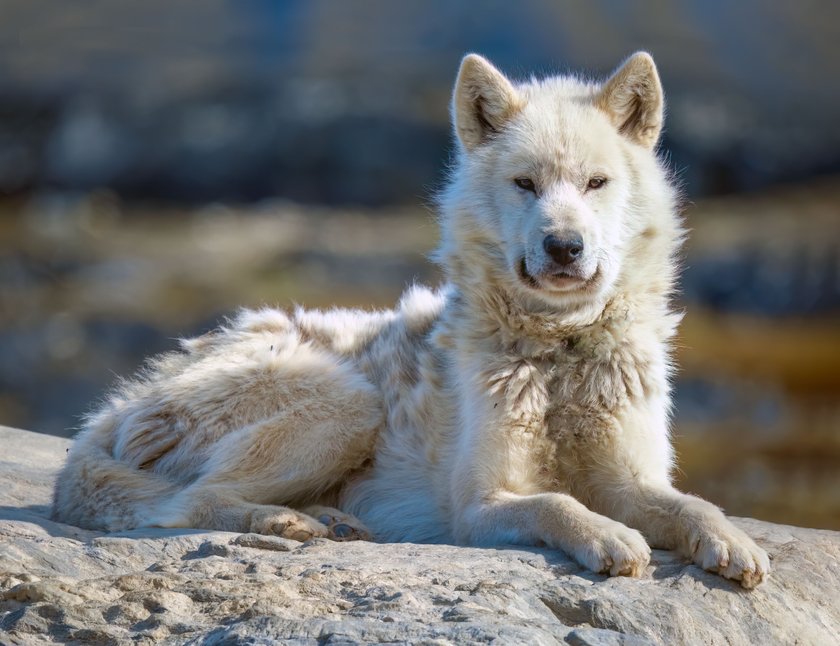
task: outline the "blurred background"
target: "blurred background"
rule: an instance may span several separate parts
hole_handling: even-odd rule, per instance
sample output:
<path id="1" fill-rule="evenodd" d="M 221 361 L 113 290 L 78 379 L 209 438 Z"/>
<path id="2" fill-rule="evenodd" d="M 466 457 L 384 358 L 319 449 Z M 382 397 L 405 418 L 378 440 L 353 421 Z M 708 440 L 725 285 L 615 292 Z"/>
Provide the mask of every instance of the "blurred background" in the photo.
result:
<path id="1" fill-rule="evenodd" d="M 5 0 L 0 6 L 0 423 L 68 437 L 116 376 L 131 374 L 149 354 L 175 348 L 174 338 L 205 332 L 238 307 L 274 304 L 389 306 L 409 282 L 439 279 L 425 257 L 438 236 L 428 204 L 451 156 L 446 107 L 460 56 L 469 51 L 482 52 L 513 77 L 572 70 L 602 77 L 636 49 L 648 49 L 658 62 L 668 99 L 668 121 L 662 149 L 683 185 L 691 239 L 686 251 L 682 298 L 687 314 L 680 336 L 675 424 L 680 486 L 724 506 L 729 513 L 801 525 L 840 529 L 840 47 L 840 3 L 820 1 L 600 0 L 498 2 L 350 0 L 223 0 L 143 2 Z"/>

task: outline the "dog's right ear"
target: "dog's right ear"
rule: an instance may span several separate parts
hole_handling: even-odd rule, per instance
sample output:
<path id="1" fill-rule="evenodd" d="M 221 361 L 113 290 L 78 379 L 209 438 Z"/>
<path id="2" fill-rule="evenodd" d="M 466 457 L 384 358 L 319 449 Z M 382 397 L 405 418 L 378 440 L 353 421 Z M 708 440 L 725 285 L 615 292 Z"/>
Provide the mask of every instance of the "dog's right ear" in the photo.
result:
<path id="1" fill-rule="evenodd" d="M 468 54 L 462 61 L 454 89 L 452 109 L 452 116 L 456 133 L 463 146 L 468 150 L 472 150 L 502 129 L 505 124 L 521 108 L 521 101 L 515 89 L 505 76 L 484 58 L 476 54 Z"/>

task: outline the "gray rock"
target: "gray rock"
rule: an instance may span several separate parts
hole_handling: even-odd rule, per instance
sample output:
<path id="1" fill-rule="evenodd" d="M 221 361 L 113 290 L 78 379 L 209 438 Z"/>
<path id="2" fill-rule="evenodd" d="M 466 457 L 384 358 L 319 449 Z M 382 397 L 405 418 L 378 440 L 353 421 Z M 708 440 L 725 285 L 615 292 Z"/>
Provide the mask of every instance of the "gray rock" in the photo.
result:
<path id="1" fill-rule="evenodd" d="M 774 572 L 769 581 L 752 593 L 684 562 L 670 552 L 654 551 L 652 563 L 644 579 L 607 578 L 583 570 L 561 553 L 533 548 L 474 549 L 444 545 L 337 543 L 319 539 L 303 544 L 272 537 L 197 530 L 146 529 L 110 534 L 79 529 L 48 520 L 52 480 L 69 444 L 68 440 L 0 427 L 0 643 L 169 644 L 347 644 L 370 643 L 454 644 L 483 642 L 535 644 L 615 645 L 670 644 L 837 644 L 840 633 L 840 533 L 770 524 L 752 519 L 734 519 L 772 554 Z"/>

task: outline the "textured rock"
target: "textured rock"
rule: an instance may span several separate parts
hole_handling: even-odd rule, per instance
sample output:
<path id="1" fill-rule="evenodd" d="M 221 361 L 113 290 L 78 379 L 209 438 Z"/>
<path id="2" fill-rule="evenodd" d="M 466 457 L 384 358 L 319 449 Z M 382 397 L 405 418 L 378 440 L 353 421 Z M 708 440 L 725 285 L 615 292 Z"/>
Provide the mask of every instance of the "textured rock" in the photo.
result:
<path id="1" fill-rule="evenodd" d="M 557 551 L 525 548 L 478 549 L 439 545 L 340 543 L 318 540 L 302 544 L 280 538 L 207 531 L 148 529 L 114 534 L 86 531 L 48 520 L 51 483 L 68 445 L 68 440 L 0 428 L 0 644 L 77 643 L 191 643 L 216 644 L 292 642 L 296 644 L 399 643 L 443 644 L 480 642 L 583 645 L 836 643 L 840 634 L 840 533 L 783 526 L 747 519 L 735 520 L 772 554 L 774 572 L 770 580 L 752 593 L 684 562 L 670 552 L 654 551 L 652 565 L 643 579 L 608 578 L 588 573 Z"/>

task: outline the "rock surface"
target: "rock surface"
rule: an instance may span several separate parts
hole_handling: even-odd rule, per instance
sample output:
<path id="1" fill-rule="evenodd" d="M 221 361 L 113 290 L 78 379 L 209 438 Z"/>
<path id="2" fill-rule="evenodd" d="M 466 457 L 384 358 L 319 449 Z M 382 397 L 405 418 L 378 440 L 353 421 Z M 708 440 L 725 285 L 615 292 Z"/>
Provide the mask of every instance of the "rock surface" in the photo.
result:
<path id="1" fill-rule="evenodd" d="M 408 643 L 438 644 L 497 643 L 600 645 L 683 644 L 834 644 L 840 634 L 840 533 L 770 524 L 750 519 L 734 520 L 772 554 L 774 572 L 769 581 L 752 592 L 687 564 L 670 552 L 654 551 L 651 566 L 643 579 L 607 578 L 584 571 L 560 552 L 529 548 L 478 549 L 439 545 L 336 543 L 318 539 L 304 544 L 273 537 L 210 531 L 147 529 L 115 534 L 87 531 L 48 520 L 52 480 L 69 444 L 68 440 L 0 427 L 0 644 L 80 643 L 85 644 L 218 644 L 290 642 L 296 644 Z"/>

